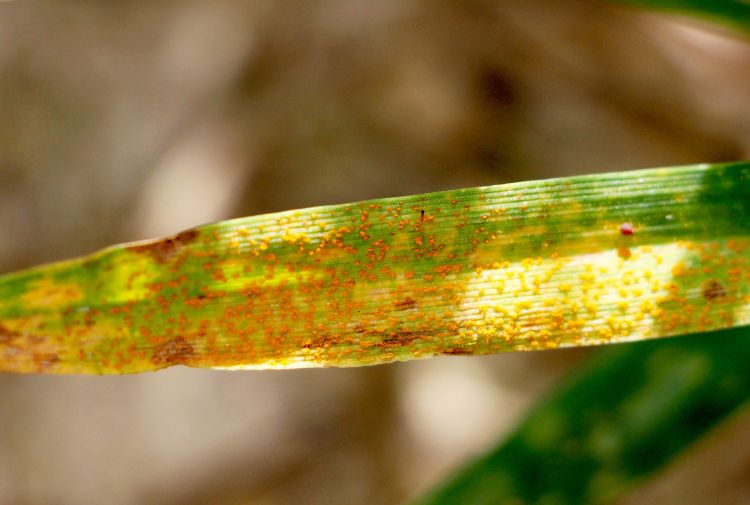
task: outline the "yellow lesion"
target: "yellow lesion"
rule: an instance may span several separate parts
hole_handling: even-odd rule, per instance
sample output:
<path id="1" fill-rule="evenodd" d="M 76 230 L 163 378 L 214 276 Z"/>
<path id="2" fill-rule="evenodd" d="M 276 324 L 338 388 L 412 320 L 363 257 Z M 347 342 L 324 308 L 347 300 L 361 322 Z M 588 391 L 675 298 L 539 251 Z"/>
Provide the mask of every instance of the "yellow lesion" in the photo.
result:
<path id="1" fill-rule="evenodd" d="M 664 332 L 653 328 L 670 316 L 663 303 L 674 295 L 670 290 L 675 268 L 681 271 L 684 244 L 665 244 L 633 249 L 636 260 L 623 261 L 612 251 L 544 260 L 524 259 L 499 268 L 487 265 L 474 271 L 461 300 L 461 311 L 456 324 L 465 337 L 493 337 L 517 347 L 532 348 L 548 345 L 570 345 L 576 343 L 595 343 L 643 338 Z M 548 340 L 553 335 L 562 339 L 554 342 Z"/>
<path id="2" fill-rule="evenodd" d="M 76 284 L 66 283 L 59 283 L 49 278 L 41 278 L 33 283 L 28 291 L 22 295 L 22 304 L 29 309 L 50 309 L 57 308 L 79 302 L 84 298 L 84 293 L 80 286 Z"/>
<path id="3" fill-rule="evenodd" d="M 19 336 L 28 335 L 34 335 L 39 332 L 39 328 L 48 323 L 48 318 L 45 316 L 36 314 L 22 317 L 4 319 L 0 327 L 1 330 L 11 335 Z"/>

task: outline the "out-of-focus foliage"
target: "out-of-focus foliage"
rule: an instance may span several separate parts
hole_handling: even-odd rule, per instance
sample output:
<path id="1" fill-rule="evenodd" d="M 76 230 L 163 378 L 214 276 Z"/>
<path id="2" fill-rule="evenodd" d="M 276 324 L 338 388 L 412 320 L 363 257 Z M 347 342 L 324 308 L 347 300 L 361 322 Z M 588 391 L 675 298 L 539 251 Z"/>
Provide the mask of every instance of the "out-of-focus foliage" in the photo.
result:
<path id="1" fill-rule="evenodd" d="M 453 479 L 417 503 L 421 505 L 470 504 L 474 505 L 511 504 L 557 504 L 562 505 L 608 503 L 659 468 L 723 420 L 750 396 L 750 374 L 746 365 L 750 359 L 750 332 L 746 327 L 727 331 L 702 334 L 662 341 L 642 342 L 601 351 L 551 395 L 542 401 L 503 444 L 463 470 Z"/>
<path id="2" fill-rule="evenodd" d="M 750 33 L 750 4 L 741 0 L 612 0 L 617 2 L 624 3 L 670 12 L 677 12 L 696 16 L 720 23 L 745 32 Z"/>

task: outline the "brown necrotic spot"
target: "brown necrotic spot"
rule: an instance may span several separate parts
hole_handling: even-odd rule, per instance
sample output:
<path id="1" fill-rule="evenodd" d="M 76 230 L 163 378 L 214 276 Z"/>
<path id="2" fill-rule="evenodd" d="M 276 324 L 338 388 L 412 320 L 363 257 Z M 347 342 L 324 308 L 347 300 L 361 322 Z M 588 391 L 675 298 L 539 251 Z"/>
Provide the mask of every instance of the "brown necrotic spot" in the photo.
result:
<path id="1" fill-rule="evenodd" d="M 193 242 L 198 238 L 199 234 L 198 230 L 188 230 L 171 237 L 138 245 L 128 246 L 129 250 L 136 253 L 149 255 L 158 263 L 164 263 L 168 261 L 183 247 Z"/>
<path id="2" fill-rule="evenodd" d="M 407 297 L 402 300 L 393 303 L 395 307 L 400 310 L 405 310 L 414 308 L 417 304 L 416 300 L 410 297 Z"/>
<path id="3" fill-rule="evenodd" d="M 158 366 L 167 366 L 177 364 L 185 364 L 188 360 L 194 356 L 194 349 L 183 337 L 177 337 L 157 347 L 154 351 L 151 361 Z"/>
<path id="4" fill-rule="evenodd" d="M 336 343 L 335 340 L 327 335 L 320 337 L 316 337 L 310 340 L 301 345 L 306 349 L 325 349 Z"/>
<path id="5" fill-rule="evenodd" d="M 17 332 L 13 331 L 4 326 L 5 325 L 0 324 L 0 345 L 6 344 L 10 344 L 21 335 Z"/>
<path id="6" fill-rule="evenodd" d="M 35 353 L 32 357 L 34 364 L 38 371 L 43 371 L 47 370 L 51 368 L 60 361 L 59 357 L 53 353 Z"/>
<path id="7" fill-rule="evenodd" d="M 471 350 L 463 348 L 455 347 L 457 348 L 450 348 L 443 351 L 442 350 L 442 354 L 447 355 L 472 355 L 474 354 Z"/>
<path id="8" fill-rule="evenodd" d="M 725 298 L 727 294 L 726 290 L 719 282 L 715 280 L 711 280 L 704 284 L 702 290 L 702 294 L 705 299 L 709 301 L 716 301 Z"/>
<path id="9" fill-rule="evenodd" d="M 404 330 L 391 333 L 379 343 L 378 342 L 377 347 L 385 348 L 406 346 L 410 344 L 420 336 L 417 332 Z"/>
<path id="10" fill-rule="evenodd" d="M 14 359 L 14 358 L 24 354 L 28 355 L 28 349 L 33 344 L 27 340 L 22 340 L 22 335 L 18 332 L 11 330 L 0 323 L 0 356 L 3 356 L 7 359 Z M 41 370 L 37 365 L 37 369 Z M 33 356 L 32 359 L 36 360 Z"/>

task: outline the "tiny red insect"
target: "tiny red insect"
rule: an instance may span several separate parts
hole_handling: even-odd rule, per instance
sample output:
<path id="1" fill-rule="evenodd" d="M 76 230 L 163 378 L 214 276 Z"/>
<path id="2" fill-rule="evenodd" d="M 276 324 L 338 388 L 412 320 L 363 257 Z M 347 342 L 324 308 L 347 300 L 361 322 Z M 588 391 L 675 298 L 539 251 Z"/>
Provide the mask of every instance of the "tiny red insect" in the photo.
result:
<path id="1" fill-rule="evenodd" d="M 631 223 L 627 222 L 620 224 L 620 231 L 622 235 L 633 235 L 634 231 L 633 226 Z"/>

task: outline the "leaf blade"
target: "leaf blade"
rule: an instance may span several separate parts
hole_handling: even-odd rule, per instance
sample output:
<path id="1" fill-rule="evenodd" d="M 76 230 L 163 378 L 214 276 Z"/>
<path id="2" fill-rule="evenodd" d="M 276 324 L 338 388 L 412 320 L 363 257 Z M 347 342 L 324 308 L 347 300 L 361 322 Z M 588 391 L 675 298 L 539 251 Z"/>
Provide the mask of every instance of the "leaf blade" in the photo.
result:
<path id="1" fill-rule="evenodd" d="M 23 372 L 84 373 L 123 373 L 157 369 L 175 364 L 227 368 L 257 368 L 303 366 L 358 366 L 444 354 L 480 354 L 637 340 L 750 324 L 750 300 L 746 289 L 750 265 L 750 162 L 721 165 L 702 165 L 587 176 L 468 189 L 255 216 L 204 226 L 161 240 L 113 247 L 91 256 L 0 277 L 0 369 Z"/>

